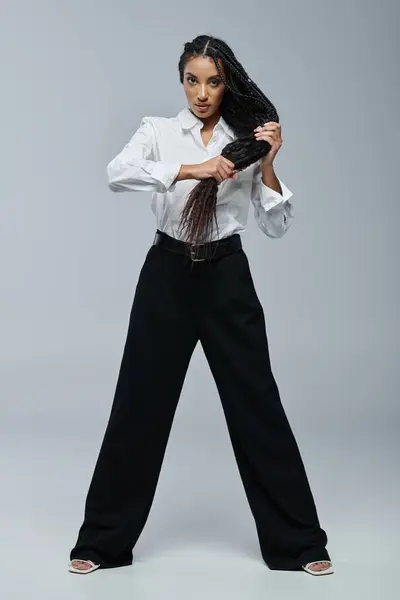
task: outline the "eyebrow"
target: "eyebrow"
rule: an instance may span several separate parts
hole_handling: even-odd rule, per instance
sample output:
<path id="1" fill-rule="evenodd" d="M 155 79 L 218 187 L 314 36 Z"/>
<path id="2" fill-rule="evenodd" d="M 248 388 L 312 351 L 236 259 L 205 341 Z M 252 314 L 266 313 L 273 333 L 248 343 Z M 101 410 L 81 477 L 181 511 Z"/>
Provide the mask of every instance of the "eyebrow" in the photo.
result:
<path id="1" fill-rule="evenodd" d="M 220 78 L 220 76 L 218 73 L 217 75 L 211 76 L 208 78 L 208 80 L 218 78 Z M 191 72 L 187 72 L 186 75 L 187 76 L 189 75 L 196 78 L 198 77 L 196 76 L 192 73 Z"/>

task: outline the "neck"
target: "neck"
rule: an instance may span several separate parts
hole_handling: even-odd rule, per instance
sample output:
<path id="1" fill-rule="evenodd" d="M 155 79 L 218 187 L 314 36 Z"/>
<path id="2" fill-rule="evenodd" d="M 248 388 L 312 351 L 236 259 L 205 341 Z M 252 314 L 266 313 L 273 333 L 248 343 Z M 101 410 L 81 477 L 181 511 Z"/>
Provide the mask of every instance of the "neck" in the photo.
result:
<path id="1" fill-rule="evenodd" d="M 203 125 L 202 129 L 207 130 L 212 130 L 218 122 L 220 119 L 221 115 L 218 111 L 208 118 L 204 119 L 200 119 L 203 121 Z"/>
<path id="2" fill-rule="evenodd" d="M 203 124 L 202 128 L 204 131 L 209 130 L 213 130 L 216 124 L 219 122 L 221 115 L 220 111 L 216 111 L 214 114 L 209 117 L 204 119 L 195 115 L 199 120 L 203 122 Z"/>

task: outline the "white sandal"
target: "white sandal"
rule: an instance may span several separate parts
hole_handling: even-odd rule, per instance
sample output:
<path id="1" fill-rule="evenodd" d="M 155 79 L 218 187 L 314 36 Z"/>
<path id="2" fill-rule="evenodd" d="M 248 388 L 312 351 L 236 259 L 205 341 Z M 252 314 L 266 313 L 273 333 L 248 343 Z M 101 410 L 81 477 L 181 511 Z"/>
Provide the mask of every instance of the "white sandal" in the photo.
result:
<path id="1" fill-rule="evenodd" d="M 307 565 L 302 565 L 302 567 L 306 572 L 311 574 L 314 575 L 325 575 L 329 574 L 334 573 L 334 570 L 332 566 L 332 562 L 328 560 L 320 560 L 316 561 L 312 561 L 306 564 Z M 327 562 L 331 564 L 331 566 L 326 569 L 317 571 L 309 568 L 309 566 L 315 563 L 325 563 L 323 562 Z"/>
<path id="2" fill-rule="evenodd" d="M 82 559 L 72 559 L 75 560 L 79 560 L 79 561 L 88 563 L 92 566 L 88 569 L 79 569 L 73 566 L 72 565 L 72 561 L 69 562 L 69 564 L 68 571 L 73 573 L 86 574 L 91 572 L 99 568 L 101 564 L 97 564 L 90 560 Z"/>

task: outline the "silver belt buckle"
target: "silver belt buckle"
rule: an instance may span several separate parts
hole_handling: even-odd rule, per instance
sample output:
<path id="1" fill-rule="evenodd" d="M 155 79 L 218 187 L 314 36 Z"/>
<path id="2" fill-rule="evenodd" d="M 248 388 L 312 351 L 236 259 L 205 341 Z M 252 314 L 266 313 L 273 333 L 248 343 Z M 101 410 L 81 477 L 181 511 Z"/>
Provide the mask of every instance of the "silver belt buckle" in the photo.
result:
<path id="1" fill-rule="evenodd" d="M 192 261 L 195 262 L 205 261 L 207 259 L 203 258 L 196 258 L 195 249 L 196 245 L 192 244 L 190 247 L 190 256 Z"/>

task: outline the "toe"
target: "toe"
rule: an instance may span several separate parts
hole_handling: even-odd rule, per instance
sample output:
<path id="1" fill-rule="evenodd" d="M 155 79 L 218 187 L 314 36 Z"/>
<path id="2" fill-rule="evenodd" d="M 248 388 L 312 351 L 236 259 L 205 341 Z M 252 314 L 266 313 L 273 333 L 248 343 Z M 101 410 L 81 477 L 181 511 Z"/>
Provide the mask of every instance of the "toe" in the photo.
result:
<path id="1" fill-rule="evenodd" d="M 72 560 L 71 563 L 74 568 L 81 570 L 87 570 L 91 568 L 91 564 L 86 561 L 82 560 Z"/>
<path id="2" fill-rule="evenodd" d="M 330 563 L 328 562 L 320 562 L 318 563 L 313 563 L 309 565 L 309 568 L 312 570 L 316 571 L 320 571 L 328 569 L 330 567 Z"/>

